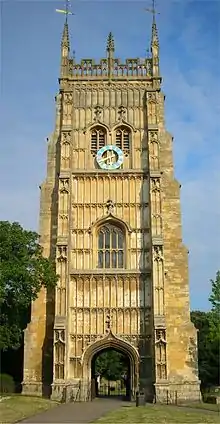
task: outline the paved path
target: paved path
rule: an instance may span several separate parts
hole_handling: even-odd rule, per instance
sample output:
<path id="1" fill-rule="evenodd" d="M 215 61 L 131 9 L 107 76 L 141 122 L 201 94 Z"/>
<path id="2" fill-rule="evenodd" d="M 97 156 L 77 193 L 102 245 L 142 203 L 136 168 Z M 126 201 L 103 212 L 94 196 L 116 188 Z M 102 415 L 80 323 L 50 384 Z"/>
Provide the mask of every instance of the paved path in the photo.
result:
<path id="1" fill-rule="evenodd" d="M 21 423 L 57 423 L 61 424 L 68 423 L 82 423 L 86 424 L 91 422 L 99 418 L 104 415 L 108 412 L 112 410 L 120 408 L 122 406 L 133 406 L 133 403 L 118 400 L 104 399 L 96 399 L 91 402 L 73 403 L 63 404 L 52 409 L 41 413 L 32 417 L 30 417 L 22 421 Z"/>
<path id="2" fill-rule="evenodd" d="M 82 423 L 87 424 L 92 422 L 96 420 L 111 411 L 117 409 L 121 407 L 128 407 L 135 406 L 135 403 L 131 402 L 127 402 L 116 399 L 96 399 L 91 402 L 83 402 L 63 404 L 53 408 L 50 410 L 43 412 L 32 417 L 27 418 L 19 423 L 30 423 L 41 424 L 46 423 L 57 424 L 74 423 L 72 424 Z M 211 410 L 195 408 L 187 406 L 182 405 L 181 408 L 186 412 L 194 412 L 201 413 L 201 411 L 205 414 L 207 413 L 212 414 L 216 414 L 217 412 Z M 173 409 L 180 409 L 180 406 L 176 406 L 172 405 Z M 152 407 L 154 405 L 148 404 Z M 163 406 L 166 408 L 166 405 Z"/>

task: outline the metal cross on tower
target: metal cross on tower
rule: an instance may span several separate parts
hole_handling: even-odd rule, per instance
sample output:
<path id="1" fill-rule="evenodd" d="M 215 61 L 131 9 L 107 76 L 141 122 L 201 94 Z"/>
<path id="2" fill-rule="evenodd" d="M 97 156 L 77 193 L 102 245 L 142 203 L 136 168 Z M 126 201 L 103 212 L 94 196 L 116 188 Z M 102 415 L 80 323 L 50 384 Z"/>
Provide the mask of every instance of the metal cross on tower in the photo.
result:
<path id="1" fill-rule="evenodd" d="M 148 12 L 148 13 L 152 13 L 153 15 L 153 19 L 155 22 L 156 14 L 160 14 L 161 13 L 157 11 L 156 8 L 156 0 L 152 0 L 152 8 L 145 8 L 144 10 Z"/>
<path id="2" fill-rule="evenodd" d="M 74 15 L 74 14 L 71 10 L 70 12 L 71 5 L 70 0 L 65 0 L 65 9 L 56 9 L 56 12 L 65 14 L 66 15 L 66 19 L 65 20 L 67 24 L 68 16 L 69 15 Z"/>

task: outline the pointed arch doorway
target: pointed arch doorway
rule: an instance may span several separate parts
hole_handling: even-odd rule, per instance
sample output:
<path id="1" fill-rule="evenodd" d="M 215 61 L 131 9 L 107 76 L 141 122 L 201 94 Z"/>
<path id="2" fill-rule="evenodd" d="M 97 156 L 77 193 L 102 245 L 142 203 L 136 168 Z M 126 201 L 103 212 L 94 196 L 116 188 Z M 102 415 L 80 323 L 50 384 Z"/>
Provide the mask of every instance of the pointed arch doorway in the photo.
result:
<path id="1" fill-rule="evenodd" d="M 94 354 L 91 363 L 91 395 L 92 399 L 96 397 L 111 397 L 118 398 L 126 400 L 130 400 L 131 396 L 131 365 L 129 356 L 118 349 L 107 347 Z"/>
<path id="2" fill-rule="evenodd" d="M 139 355 L 137 350 L 129 343 L 117 337 L 110 331 L 108 335 L 102 339 L 97 341 L 88 347 L 84 353 L 82 358 L 83 364 L 83 371 L 84 381 L 87 380 L 88 390 L 90 394 L 89 398 L 92 400 L 99 395 L 97 384 L 97 380 L 96 369 L 95 365 L 98 357 L 102 354 L 111 351 L 116 352 L 124 358 L 124 372 L 121 376 L 121 380 L 123 380 L 124 384 L 124 389 L 123 398 L 127 400 L 132 400 L 135 396 L 136 391 L 138 386 L 139 374 Z M 107 395 L 111 395 L 108 390 Z"/>

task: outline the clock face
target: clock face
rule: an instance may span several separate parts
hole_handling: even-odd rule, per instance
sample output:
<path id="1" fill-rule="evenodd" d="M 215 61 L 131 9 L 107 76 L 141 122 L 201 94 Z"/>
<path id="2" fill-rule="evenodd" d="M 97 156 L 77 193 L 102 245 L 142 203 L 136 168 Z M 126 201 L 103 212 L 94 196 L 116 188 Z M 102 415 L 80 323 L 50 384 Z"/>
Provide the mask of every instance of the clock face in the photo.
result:
<path id="1" fill-rule="evenodd" d="M 116 146 L 112 145 L 108 145 L 103 147 L 98 151 L 96 158 L 97 162 L 102 169 L 107 170 L 112 170 L 117 169 L 122 165 L 123 161 L 123 153 L 121 149 Z"/>

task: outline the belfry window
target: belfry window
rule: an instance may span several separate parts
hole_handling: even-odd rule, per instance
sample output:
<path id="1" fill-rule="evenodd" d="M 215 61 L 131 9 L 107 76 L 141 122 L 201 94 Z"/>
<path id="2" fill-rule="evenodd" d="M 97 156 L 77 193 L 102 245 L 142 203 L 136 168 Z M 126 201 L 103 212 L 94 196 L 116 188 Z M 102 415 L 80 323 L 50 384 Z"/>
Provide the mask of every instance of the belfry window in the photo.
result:
<path id="1" fill-rule="evenodd" d="M 124 258 L 125 239 L 124 234 L 121 229 L 113 225 L 105 224 L 107 225 L 102 226 L 98 233 L 98 268 L 124 268 L 125 256 Z"/>
<path id="2" fill-rule="evenodd" d="M 91 152 L 92 154 L 96 154 L 98 150 L 106 144 L 106 132 L 104 128 L 100 127 L 95 127 L 91 132 Z"/>
<path id="3" fill-rule="evenodd" d="M 119 127 L 121 128 L 117 128 L 116 131 L 115 142 L 116 146 L 123 150 L 124 153 L 129 153 L 130 148 L 131 130 L 126 127 Z"/>

